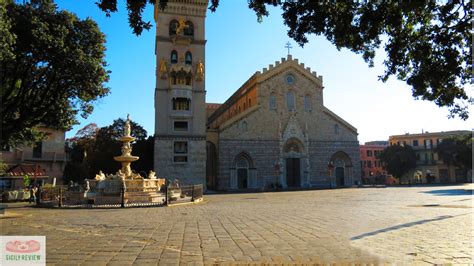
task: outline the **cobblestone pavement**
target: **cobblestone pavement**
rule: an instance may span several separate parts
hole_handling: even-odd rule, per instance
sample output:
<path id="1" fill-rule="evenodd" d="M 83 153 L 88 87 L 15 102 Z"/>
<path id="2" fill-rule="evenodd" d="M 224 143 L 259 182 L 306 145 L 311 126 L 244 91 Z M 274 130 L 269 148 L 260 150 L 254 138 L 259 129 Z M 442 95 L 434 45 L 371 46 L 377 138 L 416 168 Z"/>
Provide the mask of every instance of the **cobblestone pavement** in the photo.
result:
<path id="1" fill-rule="evenodd" d="M 112 209 L 62 209 L 8 208 L 6 213 L 15 214 L 0 220 L 2 235 L 45 235 L 47 240 L 47 264 L 119 265 L 140 264 L 166 265 L 211 264 L 217 262 L 302 263 L 367 263 L 428 264 L 473 264 L 473 184 L 468 185 L 376 188 L 360 188 L 290 192 L 206 195 L 203 204 L 169 207 Z"/>

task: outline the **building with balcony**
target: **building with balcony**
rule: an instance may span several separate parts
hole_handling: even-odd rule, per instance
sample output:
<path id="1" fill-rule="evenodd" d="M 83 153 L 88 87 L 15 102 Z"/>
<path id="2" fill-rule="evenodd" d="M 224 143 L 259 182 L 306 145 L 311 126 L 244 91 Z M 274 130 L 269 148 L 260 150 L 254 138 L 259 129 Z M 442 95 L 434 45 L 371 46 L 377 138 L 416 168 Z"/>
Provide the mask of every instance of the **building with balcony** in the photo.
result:
<path id="1" fill-rule="evenodd" d="M 473 132 L 466 130 L 460 130 L 456 131 L 436 132 L 424 132 L 420 134 L 414 134 L 394 135 L 389 137 L 389 141 L 390 145 L 409 145 L 415 150 L 417 161 L 417 167 L 414 175 L 417 182 L 426 183 L 434 182 L 435 183 L 462 183 L 468 181 L 466 170 L 458 167 L 446 165 L 438 156 L 435 149 L 439 143 L 448 138 L 453 138 L 464 135 L 471 135 Z"/>

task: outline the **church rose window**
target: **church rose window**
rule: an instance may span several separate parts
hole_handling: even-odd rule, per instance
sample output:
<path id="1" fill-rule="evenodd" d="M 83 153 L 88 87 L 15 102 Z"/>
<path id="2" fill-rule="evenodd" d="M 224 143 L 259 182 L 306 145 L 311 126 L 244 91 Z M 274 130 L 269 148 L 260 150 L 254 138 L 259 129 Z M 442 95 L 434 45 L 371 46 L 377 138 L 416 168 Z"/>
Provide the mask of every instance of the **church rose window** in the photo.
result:
<path id="1" fill-rule="evenodd" d="M 291 74 L 287 74 L 289 75 L 286 75 L 285 79 L 287 84 L 292 85 L 295 83 L 295 77 Z"/>
<path id="2" fill-rule="evenodd" d="M 178 62 L 178 54 L 176 50 L 174 50 L 171 52 L 170 59 L 171 63 L 174 64 Z"/>
<path id="3" fill-rule="evenodd" d="M 192 64 L 192 56 L 191 52 L 187 51 L 185 55 L 185 64 L 189 64 L 188 65 Z"/>
<path id="4" fill-rule="evenodd" d="M 295 96 L 293 92 L 291 91 L 290 90 L 287 94 L 287 106 L 288 110 L 292 111 L 295 110 Z"/>

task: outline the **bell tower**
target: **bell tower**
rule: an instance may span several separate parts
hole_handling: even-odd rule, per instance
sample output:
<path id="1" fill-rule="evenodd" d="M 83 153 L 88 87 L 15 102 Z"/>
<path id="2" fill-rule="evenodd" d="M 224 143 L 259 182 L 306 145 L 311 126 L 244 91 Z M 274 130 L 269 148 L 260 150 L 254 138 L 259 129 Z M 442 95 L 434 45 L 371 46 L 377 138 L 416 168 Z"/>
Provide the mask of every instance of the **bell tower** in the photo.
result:
<path id="1" fill-rule="evenodd" d="M 158 176 L 170 179 L 179 179 L 182 184 L 205 184 L 206 166 L 206 144 L 205 79 L 205 18 L 209 0 L 169 0 L 164 10 L 158 9 L 159 1 L 155 4 L 154 17 L 156 25 L 156 43 L 155 47 L 156 61 L 155 122 L 154 169 Z"/>

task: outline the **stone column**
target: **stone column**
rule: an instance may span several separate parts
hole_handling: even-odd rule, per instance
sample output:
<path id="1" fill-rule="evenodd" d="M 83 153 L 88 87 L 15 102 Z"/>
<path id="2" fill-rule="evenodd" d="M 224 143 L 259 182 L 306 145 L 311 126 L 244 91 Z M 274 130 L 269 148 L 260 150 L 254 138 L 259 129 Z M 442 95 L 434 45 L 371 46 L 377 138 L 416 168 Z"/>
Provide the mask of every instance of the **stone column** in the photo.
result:
<path id="1" fill-rule="evenodd" d="M 282 171 L 280 173 L 280 184 L 281 184 L 283 188 L 287 188 L 286 177 L 286 161 L 282 158 L 281 157 L 280 164 L 282 168 Z"/>

